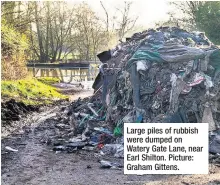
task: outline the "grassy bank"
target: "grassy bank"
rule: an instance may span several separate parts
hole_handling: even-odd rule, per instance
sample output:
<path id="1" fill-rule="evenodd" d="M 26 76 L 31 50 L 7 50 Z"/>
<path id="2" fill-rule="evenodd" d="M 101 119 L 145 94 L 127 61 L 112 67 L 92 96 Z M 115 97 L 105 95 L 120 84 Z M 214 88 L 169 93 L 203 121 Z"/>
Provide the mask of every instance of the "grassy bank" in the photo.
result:
<path id="1" fill-rule="evenodd" d="M 58 78 L 46 77 L 40 77 L 42 78 L 37 78 L 37 80 L 45 84 L 50 85 L 57 83 L 61 82 L 60 81 Z"/>
<path id="2" fill-rule="evenodd" d="M 12 98 L 18 101 L 24 102 L 26 104 L 31 105 L 48 104 L 52 103 L 57 100 L 67 99 L 68 97 L 63 95 L 56 91 L 56 88 L 53 87 L 47 84 L 51 84 L 58 81 L 55 79 L 41 79 L 41 81 L 40 81 L 36 79 L 24 79 L 26 80 L 8 81 L 2 81 L 1 86 L 1 95 L 3 99 L 8 99 Z"/>

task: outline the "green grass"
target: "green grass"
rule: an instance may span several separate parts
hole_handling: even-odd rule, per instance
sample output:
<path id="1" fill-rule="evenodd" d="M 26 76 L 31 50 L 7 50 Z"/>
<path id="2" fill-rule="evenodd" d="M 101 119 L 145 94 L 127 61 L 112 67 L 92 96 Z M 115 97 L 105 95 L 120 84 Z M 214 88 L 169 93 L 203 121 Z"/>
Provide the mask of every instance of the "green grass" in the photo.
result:
<path id="1" fill-rule="evenodd" d="M 37 78 L 37 80 L 45 84 L 50 85 L 57 83 L 61 82 L 60 81 L 59 78 L 49 77 L 39 77 L 41 78 Z"/>
<path id="2" fill-rule="evenodd" d="M 52 87 L 41 82 L 36 79 L 27 79 L 27 80 L 7 81 L 2 81 L 1 86 L 1 95 L 3 99 L 6 98 L 6 99 L 11 98 L 15 99 L 17 101 L 21 101 L 25 103 L 26 104 L 35 105 L 46 104 L 50 104 L 57 100 L 67 99 L 68 97 L 64 95 L 63 95 L 56 91 L 56 88 Z"/>

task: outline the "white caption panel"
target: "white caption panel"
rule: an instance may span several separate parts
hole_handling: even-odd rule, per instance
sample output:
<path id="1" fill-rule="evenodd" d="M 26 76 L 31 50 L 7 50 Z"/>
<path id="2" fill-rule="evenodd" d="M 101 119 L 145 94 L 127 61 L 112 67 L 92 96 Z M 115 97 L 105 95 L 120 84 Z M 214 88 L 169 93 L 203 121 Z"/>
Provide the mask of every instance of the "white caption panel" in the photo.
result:
<path id="1" fill-rule="evenodd" d="M 208 124 L 206 123 L 135 123 L 124 123 L 124 173 L 127 174 L 208 174 Z"/>

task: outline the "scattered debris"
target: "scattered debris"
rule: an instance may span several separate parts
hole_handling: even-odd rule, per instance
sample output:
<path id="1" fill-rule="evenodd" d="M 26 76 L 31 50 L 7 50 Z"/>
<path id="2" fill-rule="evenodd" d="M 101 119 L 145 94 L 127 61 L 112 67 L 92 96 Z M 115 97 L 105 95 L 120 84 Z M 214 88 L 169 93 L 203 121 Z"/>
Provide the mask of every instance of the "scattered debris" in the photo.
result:
<path id="1" fill-rule="evenodd" d="M 60 130 L 68 130 L 71 136 L 65 138 L 65 143 L 59 146 L 55 146 L 54 150 L 74 152 L 82 149 L 88 151 L 99 152 L 103 157 L 109 155 L 119 158 L 123 158 L 124 145 L 123 140 L 123 123 L 128 122 L 169 123 L 191 123 L 208 122 L 210 133 L 210 153 L 215 155 L 220 153 L 219 142 L 220 133 L 216 131 L 220 128 L 220 62 L 220 50 L 207 39 L 204 34 L 200 34 L 190 33 L 184 30 L 177 28 L 162 27 L 155 30 L 151 29 L 143 32 L 134 34 L 128 41 L 121 43 L 114 49 L 99 54 L 98 56 L 103 64 L 100 67 L 100 72 L 93 85 L 95 92 L 90 98 L 78 99 L 62 110 L 57 127 Z M 101 165 L 106 168 L 119 167 L 108 161 L 101 161 Z M 62 124 L 62 123 L 71 125 L 72 130 Z"/>
<path id="2" fill-rule="evenodd" d="M 101 167 L 102 168 L 107 168 L 116 169 L 120 169 L 124 166 L 119 163 L 112 162 L 103 160 L 100 161 Z"/>
<path id="3" fill-rule="evenodd" d="M 9 151 L 15 152 L 19 152 L 18 151 L 17 149 L 14 149 L 8 146 L 6 146 L 5 149 Z"/>
<path id="4" fill-rule="evenodd" d="M 210 143 L 209 152 L 213 154 L 219 154 L 220 156 L 220 129 L 218 129 L 218 130 L 210 134 Z"/>
<path id="5" fill-rule="evenodd" d="M 106 155 L 112 155 L 119 158 L 123 158 L 124 156 L 124 146 L 121 144 L 108 144 L 104 145 L 104 146 L 101 151 L 102 154 L 104 155 L 108 154 Z"/>

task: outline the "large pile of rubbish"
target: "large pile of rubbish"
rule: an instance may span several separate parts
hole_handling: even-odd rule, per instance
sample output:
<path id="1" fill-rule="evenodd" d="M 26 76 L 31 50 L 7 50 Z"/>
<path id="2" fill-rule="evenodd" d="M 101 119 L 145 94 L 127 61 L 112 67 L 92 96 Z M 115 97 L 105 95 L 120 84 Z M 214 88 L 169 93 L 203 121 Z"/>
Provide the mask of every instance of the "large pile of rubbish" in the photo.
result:
<path id="1" fill-rule="evenodd" d="M 216 129 L 217 123 L 220 123 L 219 105 L 220 96 L 219 92 L 220 88 L 219 84 L 220 78 L 220 50 L 215 46 L 201 33 L 189 33 L 178 28 L 170 28 L 166 27 L 134 34 L 128 42 L 118 45 L 112 55 L 112 58 L 105 63 L 101 71 L 103 78 L 103 85 L 107 84 L 103 97 L 104 102 L 108 106 L 107 117 L 109 121 L 117 122 L 119 117 L 123 122 L 147 122 L 151 123 L 160 122 L 186 123 L 209 122 L 212 129 Z M 114 72 L 113 80 L 108 84 L 108 79 L 109 72 Z M 119 69 L 114 71 L 114 67 Z"/>
<path id="2" fill-rule="evenodd" d="M 84 141 L 98 147 L 104 153 L 114 154 L 117 157 L 123 157 L 123 136 L 123 124 L 128 122 L 137 123 L 145 122 L 150 123 L 209 123 L 209 129 L 213 139 L 218 147 L 220 142 L 219 130 L 220 126 L 220 50 L 206 38 L 205 34 L 196 32 L 191 33 L 176 27 L 162 27 L 155 30 L 151 29 L 140 33 L 136 33 L 125 42 L 121 43 L 111 50 L 99 54 L 98 56 L 102 63 L 100 67 L 100 72 L 93 85 L 95 95 L 88 99 L 73 102 L 66 110 L 75 135 L 80 134 L 80 142 Z M 209 148 L 215 153 L 220 153 L 220 148 L 213 146 Z"/>

